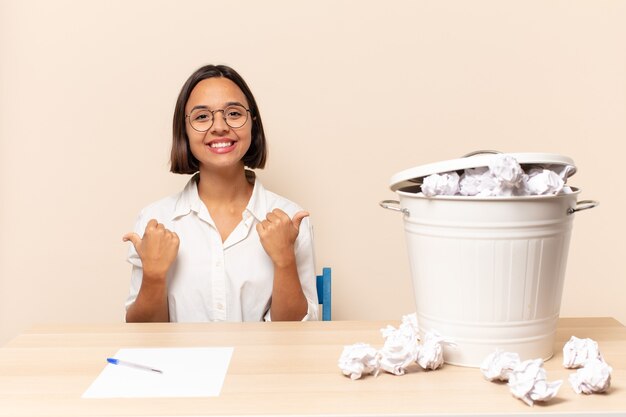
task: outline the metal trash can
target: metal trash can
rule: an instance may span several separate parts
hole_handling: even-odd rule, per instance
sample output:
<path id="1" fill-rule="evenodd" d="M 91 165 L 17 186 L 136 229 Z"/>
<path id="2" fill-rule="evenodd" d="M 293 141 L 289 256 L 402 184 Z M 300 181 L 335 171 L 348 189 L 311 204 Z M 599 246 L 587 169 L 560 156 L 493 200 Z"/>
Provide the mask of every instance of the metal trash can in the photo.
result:
<path id="1" fill-rule="evenodd" d="M 480 155 L 411 168 L 392 176 L 390 187 L 399 196 L 399 201 L 386 200 L 379 203 L 385 208 L 402 212 L 420 332 L 435 331 L 456 344 L 444 347 L 444 358 L 447 363 L 464 366 L 478 367 L 484 358 L 497 348 L 519 353 L 522 359 L 540 358 L 549 359 L 553 354 L 553 344 L 560 308 L 574 213 L 598 205 L 596 201 L 576 201 L 581 191 L 573 187 L 569 194 L 504 197 L 446 196 L 427 197 L 420 193 L 421 179 L 432 174 L 486 166 L 494 155 Z M 527 165 L 549 167 L 565 164 L 575 165 L 570 158 L 552 154 L 523 153 L 511 154 L 523 167 Z"/>

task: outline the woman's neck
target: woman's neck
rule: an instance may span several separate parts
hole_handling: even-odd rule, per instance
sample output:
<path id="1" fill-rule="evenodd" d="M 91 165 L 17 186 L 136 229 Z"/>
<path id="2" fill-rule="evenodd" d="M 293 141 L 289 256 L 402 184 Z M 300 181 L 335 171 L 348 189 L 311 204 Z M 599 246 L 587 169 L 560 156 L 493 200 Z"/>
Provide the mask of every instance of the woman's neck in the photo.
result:
<path id="1" fill-rule="evenodd" d="M 209 207 L 217 205 L 234 203 L 243 201 L 247 204 L 252 193 L 253 186 L 248 180 L 245 173 L 245 167 L 242 165 L 228 169 L 213 170 L 201 167 L 198 185 L 198 193 L 201 200 Z"/>

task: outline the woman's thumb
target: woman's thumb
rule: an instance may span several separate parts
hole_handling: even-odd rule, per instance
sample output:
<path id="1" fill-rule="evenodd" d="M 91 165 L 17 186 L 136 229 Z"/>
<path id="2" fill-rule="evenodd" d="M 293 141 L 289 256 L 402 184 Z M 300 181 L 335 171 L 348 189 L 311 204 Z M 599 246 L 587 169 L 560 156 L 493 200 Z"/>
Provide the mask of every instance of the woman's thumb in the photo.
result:
<path id="1" fill-rule="evenodd" d="M 308 212 L 304 211 L 299 211 L 293 216 L 292 221 L 293 225 L 298 231 L 301 223 L 304 218 L 309 216 L 310 215 Z"/>

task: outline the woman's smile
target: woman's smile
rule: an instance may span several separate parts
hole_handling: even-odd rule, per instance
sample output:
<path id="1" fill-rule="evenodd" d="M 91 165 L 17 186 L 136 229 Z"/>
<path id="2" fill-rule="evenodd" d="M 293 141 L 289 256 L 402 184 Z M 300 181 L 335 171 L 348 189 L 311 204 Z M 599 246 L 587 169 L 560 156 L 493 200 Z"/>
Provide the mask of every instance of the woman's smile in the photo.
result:
<path id="1" fill-rule="evenodd" d="M 237 144 L 237 141 L 229 139 L 215 139 L 210 141 L 205 144 L 208 149 L 212 152 L 217 154 L 221 154 L 228 153 L 234 150 Z"/>

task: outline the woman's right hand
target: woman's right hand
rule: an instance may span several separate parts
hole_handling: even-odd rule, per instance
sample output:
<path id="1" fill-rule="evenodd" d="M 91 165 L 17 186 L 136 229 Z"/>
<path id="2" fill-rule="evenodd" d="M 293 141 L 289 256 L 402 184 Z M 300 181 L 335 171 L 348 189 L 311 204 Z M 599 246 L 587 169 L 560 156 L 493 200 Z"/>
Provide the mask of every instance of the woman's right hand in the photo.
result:
<path id="1" fill-rule="evenodd" d="M 177 234 L 165 228 L 163 224 L 159 223 L 155 219 L 151 219 L 146 226 L 144 234 L 142 239 L 137 233 L 128 233 L 123 236 L 123 241 L 130 241 L 134 246 L 142 262 L 142 265 L 144 278 L 153 279 L 164 280 L 169 269 L 176 258 L 178 252 L 180 240 Z"/>

